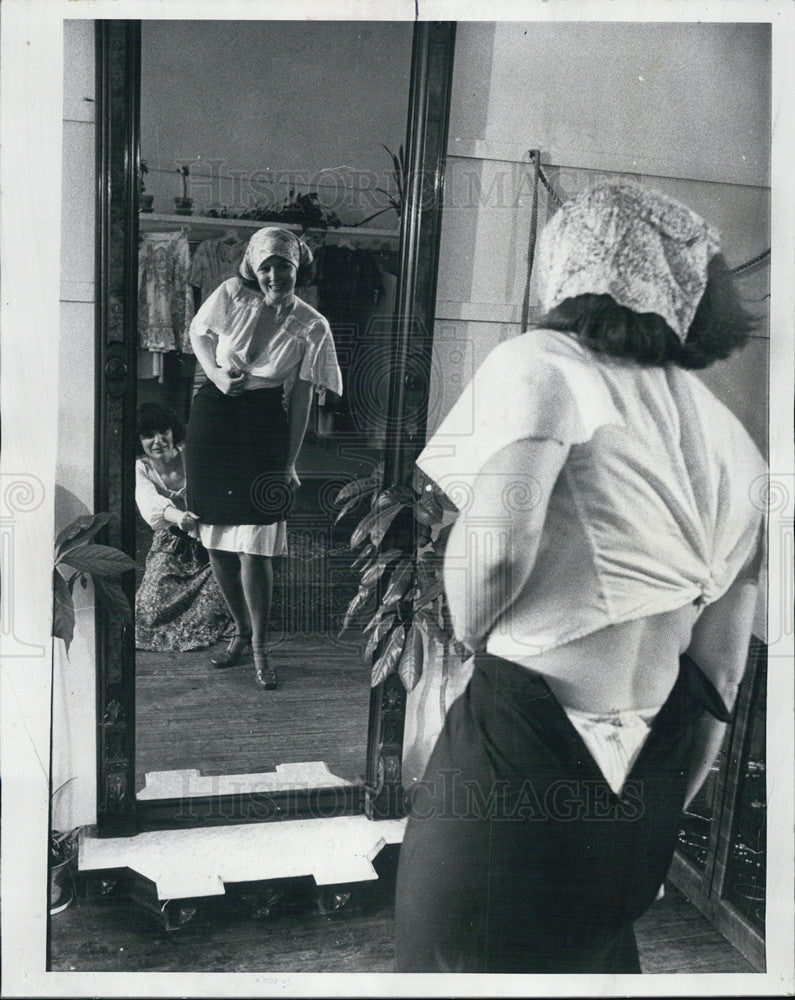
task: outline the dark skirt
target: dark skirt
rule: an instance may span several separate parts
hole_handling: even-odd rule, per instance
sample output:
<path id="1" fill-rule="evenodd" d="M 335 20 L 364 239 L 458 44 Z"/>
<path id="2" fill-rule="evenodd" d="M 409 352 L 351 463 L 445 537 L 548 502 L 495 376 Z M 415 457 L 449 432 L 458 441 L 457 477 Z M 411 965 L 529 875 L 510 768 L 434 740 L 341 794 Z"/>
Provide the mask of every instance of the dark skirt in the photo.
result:
<path id="1" fill-rule="evenodd" d="M 500 658 L 479 653 L 468 689 L 451 707 L 423 779 L 413 791 L 411 813 L 400 854 L 396 911 L 396 967 L 398 972 L 639 973 L 640 969 L 632 924 L 654 901 L 672 860 L 687 783 L 695 725 L 710 700 L 710 684 L 690 659 L 683 657 L 677 682 L 657 717 L 619 796 L 611 789 L 559 702 L 541 676 Z"/>
<path id="2" fill-rule="evenodd" d="M 137 649 L 163 651 L 183 651 L 203 649 L 212 645 L 233 631 L 232 619 L 211 570 L 206 551 L 199 542 L 174 527 L 156 530 L 146 561 L 144 573 L 135 598 L 135 636 Z"/>
<path id="3" fill-rule="evenodd" d="M 285 480 L 288 442 L 288 418 L 283 405 L 283 387 L 245 391 L 238 396 L 226 396 L 210 382 L 200 387 L 193 399 L 186 439 L 185 452 L 188 509 L 197 515 L 202 523 L 216 525 L 263 525 L 275 523 L 285 518 L 292 503 L 292 492 Z"/>

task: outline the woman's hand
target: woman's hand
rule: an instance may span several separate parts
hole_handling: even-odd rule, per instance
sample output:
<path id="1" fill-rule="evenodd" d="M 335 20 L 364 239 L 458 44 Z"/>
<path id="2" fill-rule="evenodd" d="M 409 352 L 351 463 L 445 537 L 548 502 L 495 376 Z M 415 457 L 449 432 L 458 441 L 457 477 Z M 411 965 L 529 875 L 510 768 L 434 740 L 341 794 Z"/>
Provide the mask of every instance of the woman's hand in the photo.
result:
<path id="1" fill-rule="evenodd" d="M 199 520 L 198 516 L 190 511 L 184 511 L 173 505 L 169 505 L 162 514 L 165 521 L 174 525 L 186 533 L 197 535 Z"/>
<path id="2" fill-rule="evenodd" d="M 297 474 L 294 466 L 288 466 L 288 467 L 285 473 L 285 480 L 290 489 L 294 491 L 300 487 L 301 483 L 300 479 Z"/>
<path id="3" fill-rule="evenodd" d="M 199 517 L 190 511 L 181 511 L 178 523 L 178 527 L 186 533 L 194 533 L 198 530 Z"/>
<path id="4" fill-rule="evenodd" d="M 217 368 L 209 376 L 218 389 L 225 395 L 236 396 L 243 392 L 248 378 L 246 373 L 235 370 L 227 371 L 221 368 Z"/>

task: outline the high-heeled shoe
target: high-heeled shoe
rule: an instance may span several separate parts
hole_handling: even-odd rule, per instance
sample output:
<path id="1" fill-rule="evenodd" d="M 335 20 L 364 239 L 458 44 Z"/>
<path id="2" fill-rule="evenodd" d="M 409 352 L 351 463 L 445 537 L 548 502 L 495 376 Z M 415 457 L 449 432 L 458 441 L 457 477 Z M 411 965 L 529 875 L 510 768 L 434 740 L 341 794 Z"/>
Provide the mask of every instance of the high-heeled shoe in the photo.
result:
<path id="1" fill-rule="evenodd" d="M 230 641 L 226 650 L 211 659 L 211 664 L 214 669 L 222 669 L 235 666 L 240 662 L 251 641 L 251 635 L 236 633 Z"/>
<path id="2" fill-rule="evenodd" d="M 253 654 L 255 673 L 255 682 L 257 686 L 265 690 L 275 690 L 278 685 L 278 677 L 275 669 L 270 665 L 268 652 L 267 648 L 254 646 L 253 649 Z"/>

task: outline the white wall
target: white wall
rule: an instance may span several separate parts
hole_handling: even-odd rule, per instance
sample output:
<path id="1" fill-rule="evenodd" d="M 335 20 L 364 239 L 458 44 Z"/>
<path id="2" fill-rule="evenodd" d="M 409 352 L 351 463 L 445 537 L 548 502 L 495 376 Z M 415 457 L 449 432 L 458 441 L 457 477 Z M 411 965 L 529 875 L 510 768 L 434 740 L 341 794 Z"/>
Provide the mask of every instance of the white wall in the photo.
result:
<path id="1" fill-rule="evenodd" d="M 59 381 L 58 386 L 58 438 L 55 505 L 56 533 L 79 515 L 93 511 L 94 413 L 94 302 L 95 298 L 94 245 L 95 137 L 94 22 L 73 20 L 64 22 L 64 78 Z M 76 632 L 67 656 L 60 640 L 55 642 L 53 741 L 53 788 L 72 778 L 54 800 L 54 820 L 60 829 L 96 821 L 95 658 L 93 599 L 79 586 L 75 588 Z"/>

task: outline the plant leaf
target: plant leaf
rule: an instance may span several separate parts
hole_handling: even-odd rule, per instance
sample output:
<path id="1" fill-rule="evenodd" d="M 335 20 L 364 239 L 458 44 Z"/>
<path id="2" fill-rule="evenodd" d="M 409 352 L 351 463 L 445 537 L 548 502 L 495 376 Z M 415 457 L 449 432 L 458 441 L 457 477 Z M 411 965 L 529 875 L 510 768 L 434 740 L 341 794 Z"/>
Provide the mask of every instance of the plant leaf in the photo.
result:
<path id="1" fill-rule="evenodd" d="M 341 521 L 343 517 L 360 504 L 364 498 L 364 494 L 357 494 L 357 495 L 349 499 L 344 505 L 335 518 L 334 524 L 337 524 Z"/>
<path id="2" fill-rule="evenodd" d="M 375 473 L 368 476 L 354 480 L 342 487 L 335 497 L 334 502 L 335 506 L 339 506 L 354 497 L 364 496 L 366 494 L 372 492 L 379 487 L 381 476 Z"/>
<path id="3" fill-rule="evenodd" d="M 351 569 L 355 571 L 361 570 L 363 566 L 367 563 L 368 559 L 372 558 L 377 553 L 376 546 L 369 542 L 367 545 L 354 560 L 351 565 Z"/>
<path id="4" fill-rule="evenodd" d="M 361 575 L 361 585 L 369 587 L 375 584 L 382 575 L 387 566 L 396 559 L 403 554 L 401 549 L 392 549 L 387 552 L 380 555 L 375 560 Z"/>
<path id="5" fill-rule="evenodd" d="M 368 639 L 363 655 L 365 659 L 368 659 L 374 654 L 377 647 L 380 642 L 393 626 L 396 620 L 396 614 L 391 614 L 379 621 Z"/>
<path id="6" fill-rule="evenodd" d="M 371 686 L 375 687 L 395 671 L 402 651 L 405 638 L 405 628 L 400 626 L 392 632 L 384 652 L 373 666 L 371 674 Z"/>
<path id="7" fill-rule="evenodd" d="M 383 607 L 388 607 L 396 603 L 402 598 L 413 582 L 413 562 L 410 557 L 400 561 L 394 569 L 391 576 L 389 584 L 382 598 Z"/>
<path id="8" fill-rule="evenodd" d="M 128 626 L 133 624 L 133 615 L 128 599 L 121 586 L 115 579 L 104 577 L 98 575 L 93 577 L 95 591 L 101 603 L 105 605 L 110 612 L 119 616 Z"/>
<path id="9" fill-rule="evenodd" d="M 81 542 L 86 542 L 110 522 L 112 514 L 108 513 L 101 513 L 92 515 L 84 515 L 75 519 L 58 534 L 55 541 L 55 560 L 56 564 L 62 559 L 65 552 Z"/>
<path id="10" fill-rule="evenodd" d="M 398 674 L 406 690 L 410 691 L 414 689 L 422 676 L 424 655 L 424 646 L 422 632 L 416 625 L 412 625 L 409 629 L 398 666 Z"/>
<path id="11" fill-rule="evenodd" d="M 399 502 L 381 509 L 370 510 L 361 521 L 351 537 L 350 545 L 353 550 L 364 542 L 365 538 L 369 535 L 374 545 L 378 546 L 383 539 L 386 532 L 396 516 L 406 504 Z"/>
<path id="12" fill-rule="evenodd" d="M 443 555 L 447 545 L 454 523 L 452 523 L 441 528 L 433 541 L 434 550 L 439 555 Z"/>
<path id="13" fill-rule="evenodd" d="M 381 509 L 389 505 L 394 502 L 404 501 L 406 503 L 413 502 L 415 498 L 415 494 L 411 487 L 404 484 L 394 484 L 380 492 L 373 502 L 372 509 Z"/>
<path id="14" fill-rule="evenodd" d="M 440 580 L 439 574 L 442 567 L 442 560 L 433 553 L 423 552 L 420 556 L 417 562 L 417 567 L 418 585 L 420 593 L 428 590 Z"/>
<path id="15" fill-rule="evenodd" d="M 68 652 L 74 633 L 75 617 L 73 600 L 66 581 L 58 570 L 53 569 L 53 584 L 54 598 L 52 632 L 53 637 L 62 639 L 65 643 Z"/>
<path id="16" fill-rule="evenodd" d="M 63 559 L 68 565 L 80 571 L 88 572 L 92 574 L 109 576 L 119 574 L 137 567 L 135 561 L 122 551 L 112 547 L 93 543 L 80 546 L 69 553 L 68 559 Z"/>
<path id="17" fill-rule="evenodd" d="M 364 607 L 372 592 L 371 588 L 360 587 L 357 593 L 349 604 L 345 614 L 340 632 L 340 636 L 348 628 L 354 615 Z"/>
<path id="18" fill-rule="evenodd" d="M 438 579 L 432 583 L 428 589 L 421 591 L 416 600 L 414 606 L 415 611 L 419 610 L 429 604 L 444 592 L 444 586 L 442 581 Z"/>

